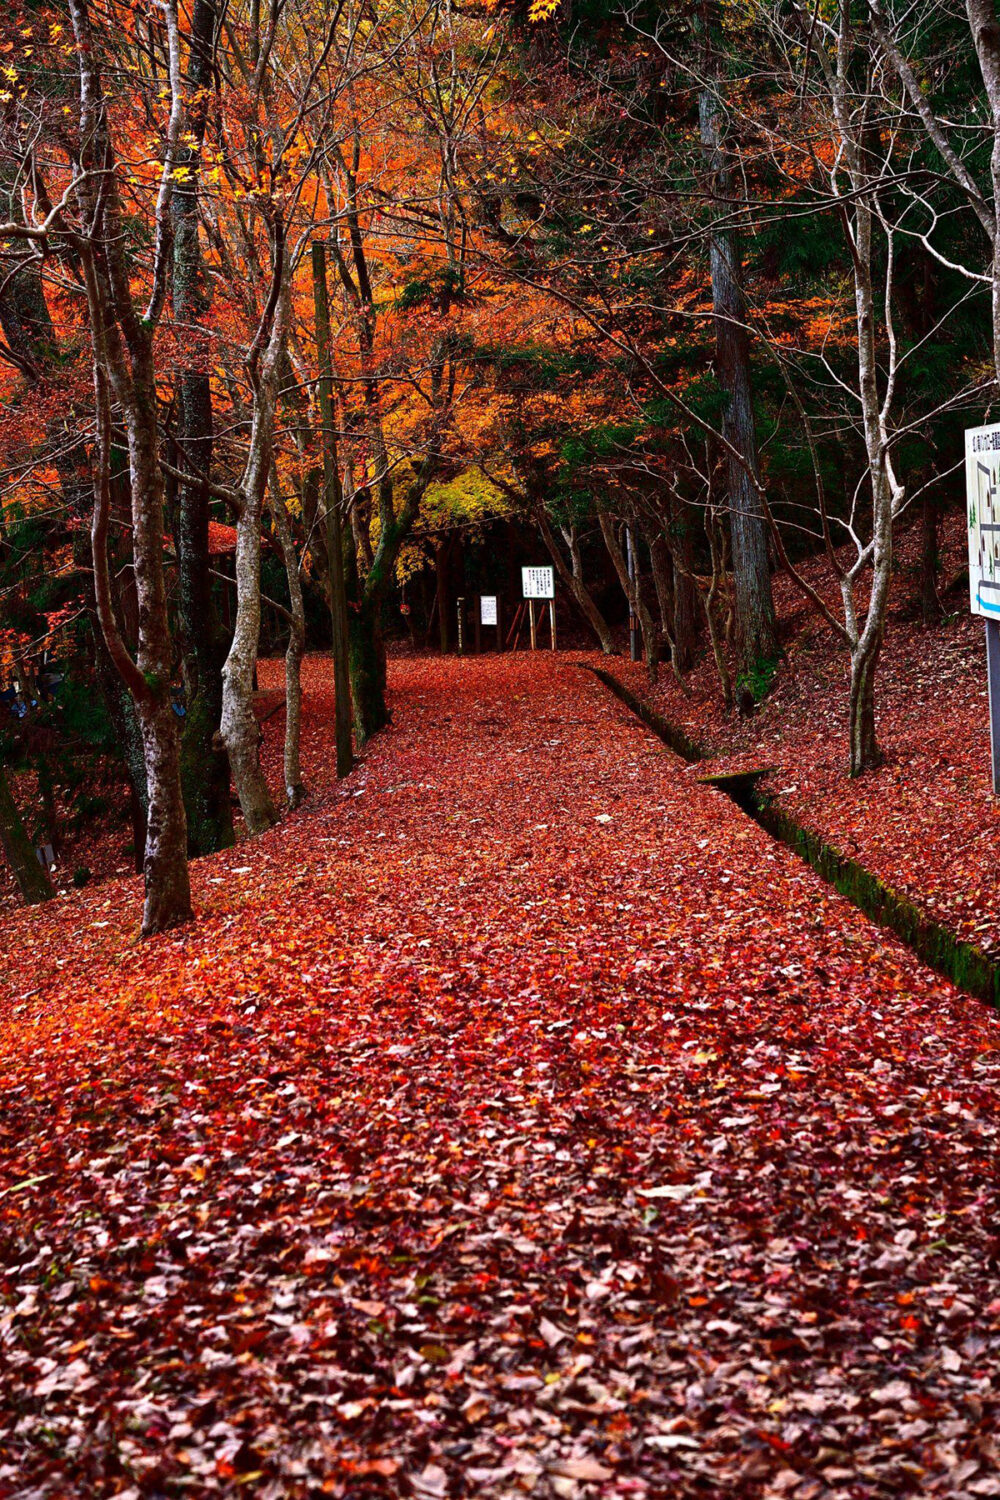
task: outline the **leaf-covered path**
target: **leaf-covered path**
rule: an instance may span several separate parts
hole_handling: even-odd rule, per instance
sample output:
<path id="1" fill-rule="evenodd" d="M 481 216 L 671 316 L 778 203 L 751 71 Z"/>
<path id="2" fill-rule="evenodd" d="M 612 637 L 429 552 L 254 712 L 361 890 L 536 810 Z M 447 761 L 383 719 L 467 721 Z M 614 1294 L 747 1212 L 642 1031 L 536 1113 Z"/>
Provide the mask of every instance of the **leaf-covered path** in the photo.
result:
<path id="1" fill-rule="evenodd" d="M 595 681 L 570 662 L 523 658 L 395 665 L 395 726 L 342 789 L 329 780 L 311 806 L 259 841 L 195 866 L 199 923 L 176 938 L 134 943 L 135 883 L 111 884 L 6 922 L 0 1053 L 2 1101 L 0 1495 L 777 1496 L 996 1495 L 1000 1305 L 996 1274 L 998 1025 L 990 1014 L 931 976 L 716 793 L 700 787 Z M 311 664 L 304 751 L 308 769 L 329 743 L 324 663 Z"/>

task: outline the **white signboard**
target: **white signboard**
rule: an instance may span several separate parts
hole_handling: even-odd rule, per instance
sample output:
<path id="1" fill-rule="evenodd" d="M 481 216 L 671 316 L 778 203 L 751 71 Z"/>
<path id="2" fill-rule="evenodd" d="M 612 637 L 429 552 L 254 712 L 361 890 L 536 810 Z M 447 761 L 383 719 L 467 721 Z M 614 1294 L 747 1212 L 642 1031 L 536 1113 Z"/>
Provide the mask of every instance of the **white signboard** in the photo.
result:
<path id="1" fill-rule="evenodd" d="M 1000 619 L 1000 424 L 966 431 L 966 464 L 970 599 L 972 612 L 988 619 Z"/>
<path id="2" fill-rule="evenodd" d="M 522 568 L 522 590 L 524 599 L 554 599 L 554 572 L 552 566 L 546 567 L 528 567 Z"/>
<path id="3" fill-rule="evenodd" d="M 485 626 L 496 626 L 498 622 L 497 605 L 497 596 L 480 596 L 481 624 Z"/>

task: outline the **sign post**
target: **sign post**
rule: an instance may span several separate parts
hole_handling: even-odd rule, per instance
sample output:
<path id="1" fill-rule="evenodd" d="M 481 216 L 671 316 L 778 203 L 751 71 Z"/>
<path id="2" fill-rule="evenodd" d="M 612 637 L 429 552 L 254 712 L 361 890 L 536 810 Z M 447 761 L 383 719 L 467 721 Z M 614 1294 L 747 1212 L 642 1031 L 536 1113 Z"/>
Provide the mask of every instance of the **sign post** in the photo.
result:
<path id="1" fill-rule="evenodd" d="M 1000 621 L 988 619 L 985 622 L 987 650 L 987 664 L 990 719 L 992 779 L 994 795 L 1000 795 Z"/>
<path id="2" fill-rule="evenodd" d="M 556 650 L 554 596 L 554 569 L 550 566 L 522 567 L 522 595 L 527 604 L 531 650 L 537 650 L 537 626 L 535 610 L 535 600 L 548 601 L 552 649 Z"/>
<path id="3" fill-rule="evenodd" d="M 478 607 L 475 613 L 475 647 L 477 654 L 481 651 L 481 627 L 489 627 L 496 629 L 497 633 L 497 650 L 501 652 L 503 647 L 501 621 L 498 596 L 492 595 L 480 595 L 478 599 Z"/>
<path id="4" fill-rule="evenodd" d="M 972 612 L 983 618 L 986 632 L 988 688 L 990 714 L 992 782 L 994 794 L 1000 796 L 1000 423 L 966 431 L 966 472 L 969 562 L 970 605 Z"/>

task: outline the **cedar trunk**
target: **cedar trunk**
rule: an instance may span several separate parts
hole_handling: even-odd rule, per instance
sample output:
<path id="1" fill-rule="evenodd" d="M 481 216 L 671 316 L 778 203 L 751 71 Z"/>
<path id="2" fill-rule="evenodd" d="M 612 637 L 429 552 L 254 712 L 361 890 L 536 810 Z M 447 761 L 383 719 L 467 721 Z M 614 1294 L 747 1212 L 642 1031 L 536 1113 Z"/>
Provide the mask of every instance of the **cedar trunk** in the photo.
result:
<path id="1" fill-rule="evenodd" d="M 728 398 L 723 421 L 723 434 L 734 451 L 728 455 L 729 511 L 739 654 L 743 670 L 750 672 L 776 660 L 778 647 L 768 552 L 766 522 L 759 490 L 759 466 L 752 393 L 749 345 L 746 330 L 746 309 L 740 282 L 740 248 L 737 233 L 716 226 L 711 237 L 710 262 L 718 376 Z M 719 106 L 714 90 L 704 88 L 699 99 L 701 140 L 708 153 L 717 195 L 725 196 L 729 176 L 721 140 Z"/>

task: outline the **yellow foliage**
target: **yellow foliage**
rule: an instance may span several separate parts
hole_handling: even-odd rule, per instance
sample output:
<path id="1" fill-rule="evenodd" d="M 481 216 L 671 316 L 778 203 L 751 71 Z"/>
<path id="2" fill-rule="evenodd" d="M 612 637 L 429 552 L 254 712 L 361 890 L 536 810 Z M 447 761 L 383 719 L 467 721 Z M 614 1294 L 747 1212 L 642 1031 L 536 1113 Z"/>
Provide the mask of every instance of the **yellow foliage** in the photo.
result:
<path id="1" fill-rule="evenodd" d="M 396 576 L 400 583 L 420 572 L 433 559 L 429 544 L 429 534 L 462 525 L 468 534 L 474 535 L 478 527 L 494 518 L 507 514 L 510 505 L 498 487 L 477 469 L 467 469 L 453 478 L 430 485 L 422 500 L 420 518 L 414 531 L 401 550 L 396 566 Z"/>

